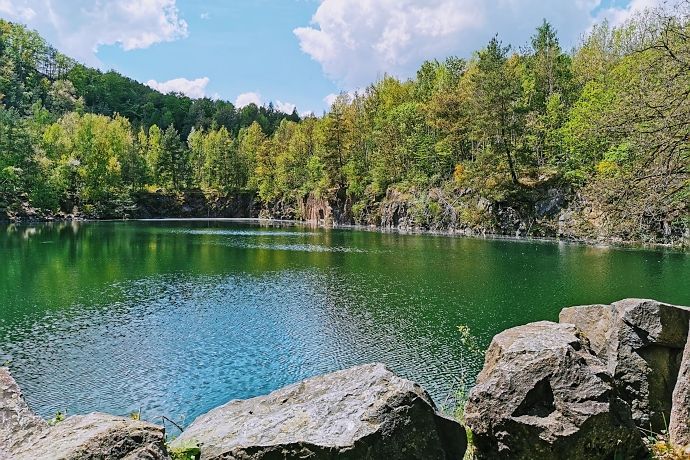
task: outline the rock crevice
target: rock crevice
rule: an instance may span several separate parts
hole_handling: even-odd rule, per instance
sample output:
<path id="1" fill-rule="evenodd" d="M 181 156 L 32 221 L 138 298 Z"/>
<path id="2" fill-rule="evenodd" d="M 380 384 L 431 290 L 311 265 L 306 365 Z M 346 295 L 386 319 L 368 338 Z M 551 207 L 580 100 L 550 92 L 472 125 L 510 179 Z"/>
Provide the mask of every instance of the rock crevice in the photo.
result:
<path id="1" fill-rule="evenodd" d="M 690 343 L 688 339 L 690 308 L 643 299 L 627 299 L 610 304 L 566 308 L 560 314 L 560 323 L 539 322 L 507 330 L 494 338 L 486 354 L 485 364 L 470 395 L 465 414 L 468 425 L 472 429 L 479 458 L 542 459 L 577 459 L 648 458 L 642 442 L 643 434 L 665 432 L 670 418 L 670 440 L 681 446 L 690 444 Z"/>

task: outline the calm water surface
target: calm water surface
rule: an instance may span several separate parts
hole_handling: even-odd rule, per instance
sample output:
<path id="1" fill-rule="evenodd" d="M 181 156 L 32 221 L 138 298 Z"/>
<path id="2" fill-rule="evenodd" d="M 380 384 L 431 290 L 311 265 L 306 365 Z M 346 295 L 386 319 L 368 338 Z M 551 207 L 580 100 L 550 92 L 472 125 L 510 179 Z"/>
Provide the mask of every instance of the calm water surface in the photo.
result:
<path id="1" fill-rule="evenodd" d="M 504 328 L 539 320 L 556 320 L 561 307 L 591 303 L 607 303 L 626 297 L 650 297 L 677 304 L 690 304 L 690 254 L 666 251 L 625 250 L 543 242 L 524 242 L 391 234 L 237 222 L 170 222 L 84 223 L 0 227 L 0 363 L 7 359 L 31 406 L 45 418 L 60 410 L 72 414 L 99 410 L 123 415 L 141 409 L 145 419 L 163 415 L 187 425 L 198 415 L 229 400 L 260 395 L 306 377 L 375 360 L 388 364 L 393 370 L 424 385 L 440 404 L 461 376 L 470 382 L 481 365 L 481 358 L 462 350 L 456 326 L 467 325 L 483 348 Z"/>

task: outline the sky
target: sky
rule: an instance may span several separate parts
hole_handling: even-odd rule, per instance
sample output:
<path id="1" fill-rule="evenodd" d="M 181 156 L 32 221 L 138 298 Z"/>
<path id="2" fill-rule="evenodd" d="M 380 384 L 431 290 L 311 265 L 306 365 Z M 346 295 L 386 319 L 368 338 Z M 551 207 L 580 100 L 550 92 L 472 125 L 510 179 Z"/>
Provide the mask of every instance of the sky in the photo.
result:
<path id="1" fill-rule="evenodd" d="M 412 77 L 425 59 L 443 59 L 448 56 L 469 57 L 497 33 L 502 41 L 517 47 L 524 46 L 544 18 L 556 26 L 563 47 L 570 50 L 593 24 L 605 18 L 614 24 L 620 24 L 635 11 L 660 4 L 663 0 L 208 0 L 0 0 L 0 17 L 25 24 L 39 32 L 60 51 L 89 65 L 106 70 L 113 69 L 163 92 L 178 91 L 193 97 L 221 98 L 242 106 L 250 103 L 265 104 L 271 102 L 282 111 L 321 114 L 340 91 L 352 91 L 365 87 L 385 74 L 405 78 Z"/>

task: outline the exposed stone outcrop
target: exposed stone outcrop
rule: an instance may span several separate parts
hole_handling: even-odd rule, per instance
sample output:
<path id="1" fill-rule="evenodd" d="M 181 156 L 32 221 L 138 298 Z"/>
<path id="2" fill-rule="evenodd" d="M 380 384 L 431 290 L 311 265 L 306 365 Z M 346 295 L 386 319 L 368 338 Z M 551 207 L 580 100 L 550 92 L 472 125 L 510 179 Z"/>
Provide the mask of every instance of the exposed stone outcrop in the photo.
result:
<path id="1" fill-rule="evenodd" d="M 678 375 L 676 386 L 673 394 L 672 407 L 669 429 L 670 439 L 673 444 L 681 446 L 690 446 L 690 337 L 689 337 L 684 350 L 680 371 Z"/>
<path id="2" fill-rule="evenodd" d="M 20 390 L 7 368 L 0 368 L 0 460 L 55 460 L 120 459 L 163 460 L 168 459 L 165 447 L 165 437 L 164 428 L 149 423 L 98 413 L 80 416 L 71 416 L 51 427 L 31 411 L 23 398 Z"/>
<path id="3" fill-rule="evenodd" d="M 243 218 L 254 217 L 258 214 L 258 210 L 254 209 L 256 205 L 254 196 L 249 193 L 243 193 L 226 195 L 215 193 L 206 193 L 200 190 L 188 190 L 182 193 L 166 193 L 162 191 L 153 192 L 143 191 L 133 193 L 131 209 L 125 211 L 125 217 L 132 218 L 167 218 L 171 217 L 190 218 Z M 115 215 L 119 218 L 124 217 Z"/>
<path id="4" fill-rule="evenodd" d="M 410 212 L 411 198 L 409 194 L 404 194 L 394 189 L 389 189 L 384 200 L 379 204 L 380 227 L 387 229 L 392 229 L 397 228 L 403 230 L 414 229 L 417 225 Z"/>
<path id="5" fill-rule="evenodd" d="M 305 220 L 309 222 L 322 224 L 327 223 L 333 223 L 334 219 L 333 207 L 332 207 L 330 202 L 325 198 L 317 198 L 313 193 L 308 195 L 302 206 L 303 208 L 301 212 Z"/>
<path id="6" fill-rule="evenodd" d="M 381 364 L 371 364 L 309 379 L 276 391 L 268 395 L 246 400 L 232 401 L 198 418 L 172 444 L 173 448 L 192 442 L 200 444 L 202 460 L 221 459 L 329 459 L 462 459 L 466 446 L 465 432 L 459 424 L 438 414 L 430 397 L 419 385 L 398 377 Z"/>
<path id="7" fill-rule="evenodd" d="M 165 446 L 165 434 L 163 428 L 152 424 L 100 413 L 93 413 L 87 415 L 70 417 L 50 428 L 41 432 L 15 450 L 11 458 L 15 460 L 96 459 L 160 460 L 168 458 Z"/>
<path id="8" fill-rule="evenodd" d="M 602 305 L 568 308 L 561 311 L 560 322 L 575 324 L 592 343 L 592 347 L 606 363 L 608 372 L 613 379 L 620 395 L 631 406 L 633 418 L 639 428 L 660 432 L 666 429 L 671 413 L 672 395 L 680 368 L 681 358 L 688 336 L 688 326 L 690 319 L 690 309 L 661 303 L 653 300 L 627 299 L 606 306 Z"/>
<path id="9" fill-rule="evenodd" d="M 485 364 L 469 397 L 465 412 L 465 420 L 472 430 L 478 458 L 533 459 L 547 460 L 584 459 L 591 460 L 613 458 L 635 458 L 643 449 L 641 439 L 633 423 L 629 408 L 617 396 L 606 371 L 605 363 L 595 355 L 588 342 L 573 325 L 540 322 L 507 330 L 494 338 L 486 354 Z"/>
<path id="10" fill-rule="evenodd" d="M 25 401 L 19 387 L 7 368 L 2 367 L 0 371 L 0 460 L 11 458 L 11 454 L 17 447 L 26 442 L 35 434 L 48 428 L 47 423 L 31 411 Z"/>

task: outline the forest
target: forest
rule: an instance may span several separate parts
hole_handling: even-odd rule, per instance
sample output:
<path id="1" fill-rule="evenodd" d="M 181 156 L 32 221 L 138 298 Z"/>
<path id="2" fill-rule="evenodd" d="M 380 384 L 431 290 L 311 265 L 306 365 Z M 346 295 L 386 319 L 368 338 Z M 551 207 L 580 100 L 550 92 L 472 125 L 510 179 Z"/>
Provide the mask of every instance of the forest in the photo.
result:
<path id="1" fill-rule="evenodd" d="M 402 223 L 421 229 L 470 229 L 482 232 L 672 243 L 690 241 L 690 4 L 685 0 L 672 9 L 646 10 L 616 28 L 605 22 L 596 24 L 573 50 L 562 49 L 556 30 L 545 20 L 527 43 L 520 47 L 506 46 L 498 36 L 471 56 L 426 61 L 409 81 L 387 75 L 360 92 L 342 93 L 323 116 L 301 116 L 251 104 L 241 109 L 228 102 L 161 93 L 119 74 L 90 69 L 57 52 L 36 33 L 20 25 L 0 20 L 0 207 L 9 215 L 29 206 L 50 213 L 75 213 L 94 218 L 133 217 L 142 192 L 177 196 L 191 189 L 227 197 L 249 193 L 253 198 L 252 213 L 258 216 L 305 219 L 307 201 L 327 203 L 337 223 L 396 226 Z"/>

